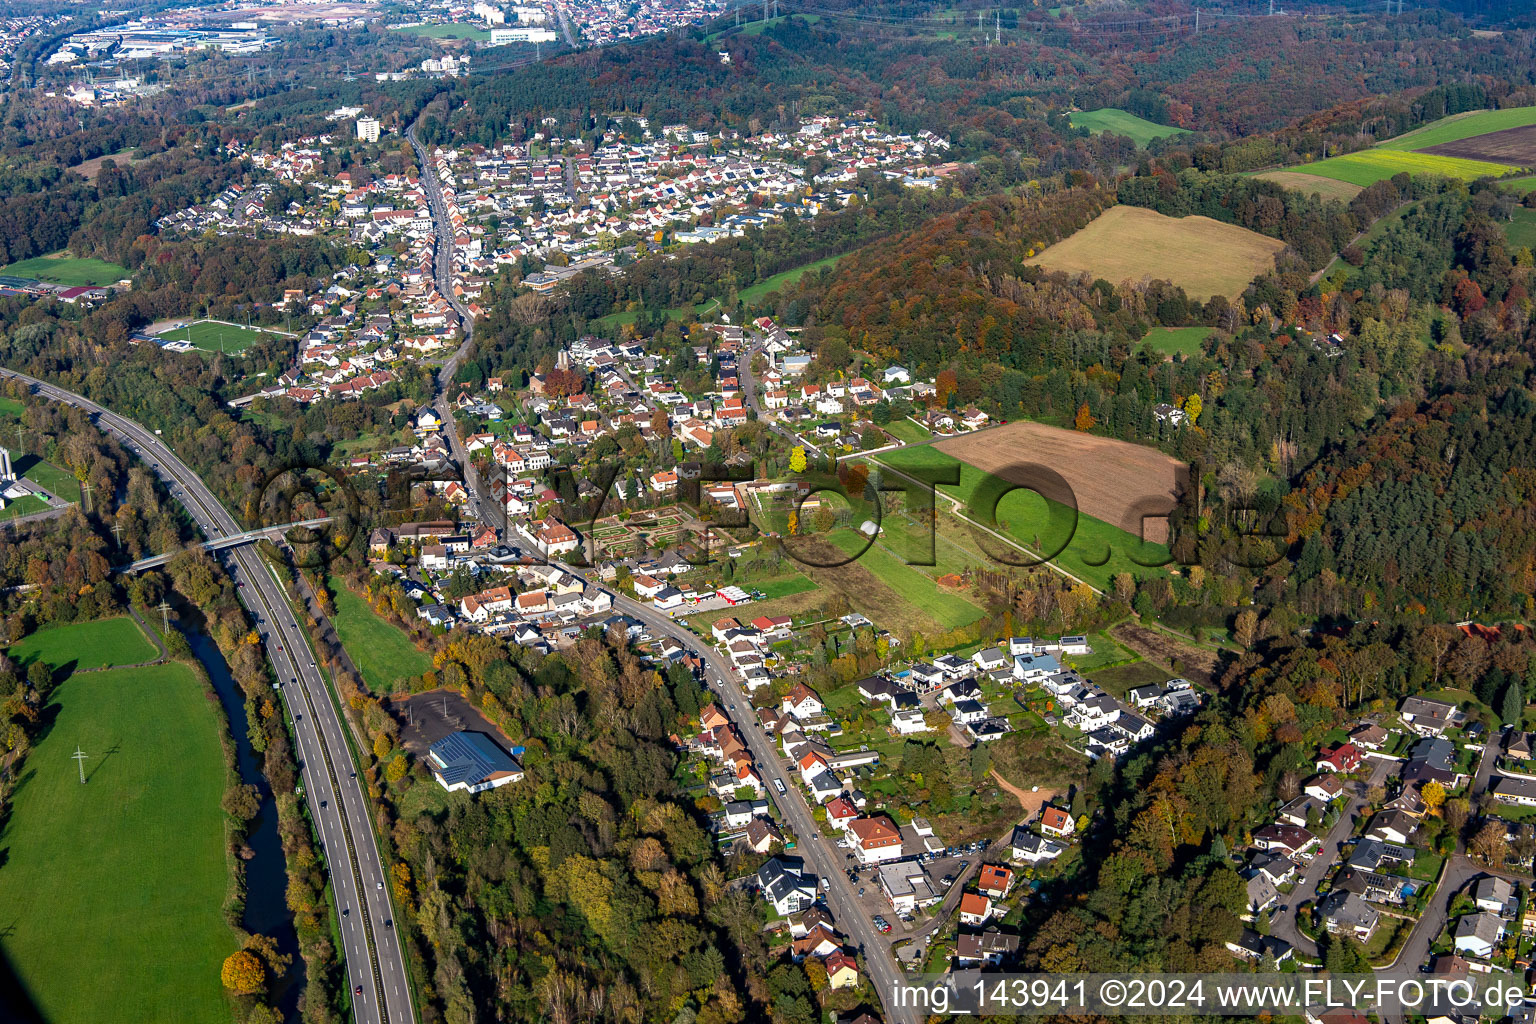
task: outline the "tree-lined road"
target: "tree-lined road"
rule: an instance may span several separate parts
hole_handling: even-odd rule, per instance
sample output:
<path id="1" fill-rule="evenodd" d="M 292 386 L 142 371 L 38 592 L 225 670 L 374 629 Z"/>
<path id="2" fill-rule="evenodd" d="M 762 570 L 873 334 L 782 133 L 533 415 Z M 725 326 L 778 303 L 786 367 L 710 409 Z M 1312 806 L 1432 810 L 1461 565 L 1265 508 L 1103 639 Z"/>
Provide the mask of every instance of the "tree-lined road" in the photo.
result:
<path id="1" fill-rule="evenodd" d="M 658 636 L 667 636 L 700 653 L 706 665 L 706 682 L 721 695 L 732 717 L 757 762 L 766 783 L 776 791 L 780 782 L 787 795 L 776 800 L 795 834 L 802 838 L 798 851 L 825 885 L 825 897 L 842 931 L 863 950 L 868 973 L 886 1009 L 885 1019 L 892 1024 L 919 1024 L 916 1010 L 894 1006 L 893 996 L 902 976 L 891 953 L 890 945 L 859 906 L 845 873 L 841 850 L 823 839 L 796 781 L 786 777 L 777 751 L 752 718 L 752 708 L 731 668 L 707 642 L 670 617 L 621 594 L 615 594 L 615 608 L 646 624 Z M 414 146 L 434 222 L 436 286 L 461 315 L 465 341 L 439 371 L 437 408 L 453 457 L 462 468 L 470 506 L 482 522 L 503 528 L 503 539 L 511 543 L 515 530 L 507 519 L 499 494 L 487 494 L 465 451 L 446 389 L 470 345 L 473 323 L 463 305 L 454 297 L 452 257 L 453 229 L 429 153 L 417 139 L 414 126 L 406 134 Z M 593 586 L 586 569 L 550 560 L 553 564 Z M 755 386 L 748 366 L 744 384 L 750 401 L 755 402 Z M 530 553 L 539 549 L 524 533 L 522 545 Z"/>
<path id="2" fill-rule="evenodd" d="M 338 907 L 342 954 L 349 990 L 363 990 L 353 997 L 355 1020 L 372 1024 L 408 1024 L 416 1019 L 404 956 L 393 924 L 388 875 L 377 850 L 370 803 L 354 770 L 342 719 L 279 581 L 253 548 L 245 544 L 219 552 L 253 618 L 292 717 L 307 805 L 318 832 Z M 0 376 L 25 381 L 37 395 L 88 411 L 99 427 L 119 439 L 155 472 L 211 542 L 246 533 L 201 480 L 155 433 L 78 395 L 15 371 L 0 367 Z"/>

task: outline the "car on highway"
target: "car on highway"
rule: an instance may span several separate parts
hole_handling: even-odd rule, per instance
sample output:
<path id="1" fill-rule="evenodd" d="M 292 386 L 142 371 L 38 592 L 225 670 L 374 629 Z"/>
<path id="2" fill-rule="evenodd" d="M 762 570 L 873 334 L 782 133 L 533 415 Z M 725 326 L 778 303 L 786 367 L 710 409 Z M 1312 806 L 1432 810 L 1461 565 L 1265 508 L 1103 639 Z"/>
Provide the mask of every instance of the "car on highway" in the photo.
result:
<path id="1" fill-rule="evenodd" d="M 363 988 L 360 984 L 355 987 L 354 994 L 357 996 L 363 996 Z"/>
<path id="2" fill-rule="evenodd" d="M 348 908 L 343 908 L 343 916 L 345 917 L 349 916 L 350 910 L 349 906 Z"/>

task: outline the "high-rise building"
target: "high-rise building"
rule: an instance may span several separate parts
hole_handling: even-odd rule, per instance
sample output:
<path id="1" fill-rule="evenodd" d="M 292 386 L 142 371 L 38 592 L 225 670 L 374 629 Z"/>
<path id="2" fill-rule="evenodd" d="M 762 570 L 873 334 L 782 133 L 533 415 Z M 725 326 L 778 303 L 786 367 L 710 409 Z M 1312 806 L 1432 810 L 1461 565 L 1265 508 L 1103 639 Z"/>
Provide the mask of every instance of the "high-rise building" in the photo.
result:
<path id="1" fill-rule="evenodd" d="M 356 120 L 356 134 L 358 139 L 369 142 L 377 142 L 380 136 L 380 122 L 374 117 L 363 117 Z"/>
<path id="2" fill-rule="evenodd" d="M 0 447 L 0 483 L 10 483 L 16 481 L 16 476 L 12 464 L 10 453 L 7 449 Z"/>

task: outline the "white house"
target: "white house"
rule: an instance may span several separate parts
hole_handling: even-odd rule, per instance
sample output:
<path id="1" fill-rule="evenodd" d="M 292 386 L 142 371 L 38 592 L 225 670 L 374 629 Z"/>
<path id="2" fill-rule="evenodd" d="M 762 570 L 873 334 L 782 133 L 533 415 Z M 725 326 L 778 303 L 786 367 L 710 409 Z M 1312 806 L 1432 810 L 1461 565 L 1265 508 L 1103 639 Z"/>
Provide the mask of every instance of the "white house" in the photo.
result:
<path id="1" fill-rule="evenodd" d="M 1490 958 L 1504 934 L 1503 921 L 1493 913 L 1481 912 L 1477 914 L 1465 915 L 1458 920 L 1454 935 L 1454 948 L 1456 952 L 1484 959 Z"/>

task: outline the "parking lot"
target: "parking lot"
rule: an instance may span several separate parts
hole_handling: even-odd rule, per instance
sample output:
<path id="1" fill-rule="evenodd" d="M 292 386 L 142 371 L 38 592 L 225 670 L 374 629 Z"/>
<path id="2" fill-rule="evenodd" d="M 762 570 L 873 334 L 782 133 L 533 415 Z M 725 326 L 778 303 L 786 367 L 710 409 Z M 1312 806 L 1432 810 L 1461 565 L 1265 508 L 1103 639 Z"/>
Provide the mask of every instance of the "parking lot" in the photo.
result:
<path id="1" fill-rule="evenodd" d="M 851 858 L 851 851 L 845 851 L 845 874 L 851 870 L 856 872 L 857 878 L 850 877 L 858 903 L 869 917 L 881 916 L 892 926 L 887 938 L 896 940 L 922 929 L 942 905 L 942 901 L 928 908 L 915 910 L 910 921 L 901 919 L 892 909 L 878 881 L 878 866 L 859 866 Z M 975 851 L 964 850 L 957 855 L 946 855 L 923 861 L 936 893 L 947 900 L 953 888 L 972 877 L 985 852 L 979 849 Z M 952 881 L 947 887 L 943 881 L 947 877 Z"/>

